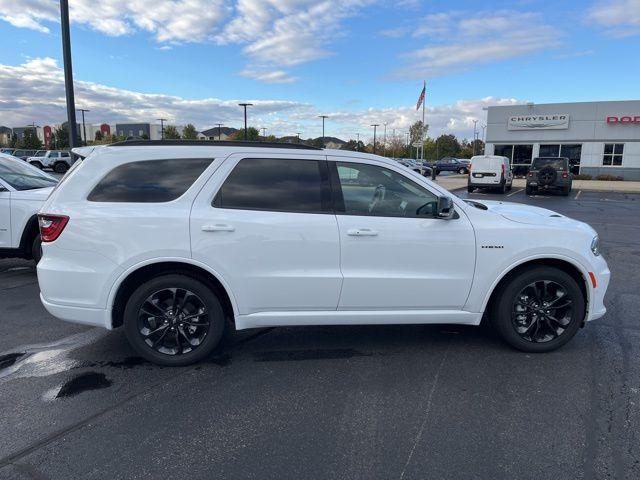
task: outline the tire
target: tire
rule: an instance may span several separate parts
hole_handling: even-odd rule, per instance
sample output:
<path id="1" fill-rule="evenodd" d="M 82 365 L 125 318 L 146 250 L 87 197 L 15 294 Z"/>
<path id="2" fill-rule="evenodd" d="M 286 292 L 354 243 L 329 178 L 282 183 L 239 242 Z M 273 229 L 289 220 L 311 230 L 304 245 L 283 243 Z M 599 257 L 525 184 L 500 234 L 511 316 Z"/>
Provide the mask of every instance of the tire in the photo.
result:
<path id="1" fill-rule="evenodd" d="M 42 257 L 42 246 L 40 234 L 38 233 L 34 238 L 31 245 L 31 256 L 37 265 Z"/>
<path id="2" fill-rule="evenodd" d="M 54 164 L 53 170 L 57 173 L 65 173 L 69 168 L 69 167 L 66 163 L 62 162 L 58 162 Z"/>
<path id="3" fill-rule="evenodd" d="M 529 186 L 526 186 L 525 191 L 526 195 L 533 195 L 533 188 Z"/>
<path id="4" fill-rule="evenodd" d="M 464 168 L 460 168 L 458 171 L 459 174 L 466 174 L 467 172 L 468 171 Z"/>
<path id="5" fill-rule="evenodd" d="M 511 183 L 506 187 L 506 191 L 511 191 L 512 189 L 513 184 Z"/>
<path id="6" fill-rule="evenodd" d="M 30 162 L 31 165 L 42 170 L 43 168 L 43 167 L 42 163 L 38 161 L 33 161 L 35 162 Z"/>
<path id="7" fill-rule="evenodd" d="M 566 344 L 575 334 L 583 323 L 586 310 L 586 302 L 580 286 L 569 274 L 557 268 L 544 266 L 536 266 L 523 271 L 509 281 L 503 288 L 493 307 L 491 314 L 491 321 L 498 334 L 511 346 L 521 351 L 534 353 L 549 352 Z M 532 313 L 535 304 L 540 305 L 536 290 L 532 285 L 542 286 L 543 282 L 547 293 L 542 299 L 563 308 L 539 308 Z M 515 315 L 512 321 L 512 312 L 520 311 L 519 308 L 526 308 L 521 315 Z M 558 287 L 566 294 L 560 297 Z M 533 321 L 537 314 L 539 321 Z M 556 321 L 550 320 L 548 315 Z M 527 299 L 525 303 L 515 303 L 522 302 Z M 526 328 L 531 325 L 531 329 Z"/>
<path id="8" fill-rule="evenodd" d="M 126 337 L 133 348 L 146 360 L 163 366 L 186 366 L 197 362 L 209 356 L 220 342 L 225 328 L 225 314 L 218 296 L 205 284 L 191 277 L 180 274 L 165 274 L 152 279 L 144 283 L 133 292 L 127 301 L 124 312 L 124 324 Z M 181 322 L 188 320 L 174 313 L 179 310 L 182 315 L 191 316 L 189 326 Z M 156 316 L 142 314 L 142 306 L 147 311 L 152 310 L 161 314 Z M 176 297 L 171 298 L 171 292 L 174 288 L 185 293 Z M 144 336 L 143 330 L 159 332 Z M 156 343 L 160 339 L 156 349 L 147 342 Z M 171 308 L 178 301 L 181 308 Z M 205 313 L 198 315 L 202 308 Z M 198 340 L 195 345 L 190 340 Z M 190 328 L 195 328 L 193 335 Z M 173 314 L 167 312 L 174 309 Z M 150 298 L 157 301 L 149 302 Z"/>
<path id="9" fill-rule="evenodd" d="M 469 185 L 468 185 L 467 189 L 468 193 L 473 193 L 474 189 L 474 187 L 473 187 Z"/>
<path id="10" fill-rule="evenodd" d="M 499 190 L 499 193 L 504 194 L 505 194 L 506 190 L 506 184 L 503 182 L 502 182 L 498 190 Z"/>
<path id="11" fill-rule="evenodd" d="M 561 195 L 562 194 L 564 196 L 569 196 L 571 189 L 571 187 L 569 186 L 564 186 L 566 187 L 562 187 Z"/>

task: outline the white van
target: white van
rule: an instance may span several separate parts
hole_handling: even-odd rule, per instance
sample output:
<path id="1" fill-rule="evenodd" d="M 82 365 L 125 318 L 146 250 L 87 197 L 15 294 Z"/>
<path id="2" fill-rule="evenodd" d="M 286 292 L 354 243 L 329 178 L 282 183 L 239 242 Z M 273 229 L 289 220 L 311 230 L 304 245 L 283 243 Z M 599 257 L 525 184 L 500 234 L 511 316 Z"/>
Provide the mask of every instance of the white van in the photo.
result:
<path id="1" fill-rule="evenodd" d="M 475 156 L 471 158 L 468 180 L 468 192 L 471 193 L 477 188 L 490 188 L 497 189 L 502 193 L 512 189 L 513 175 L 508 157 L 489 155 L 483 155 L 481 156 Z"/>

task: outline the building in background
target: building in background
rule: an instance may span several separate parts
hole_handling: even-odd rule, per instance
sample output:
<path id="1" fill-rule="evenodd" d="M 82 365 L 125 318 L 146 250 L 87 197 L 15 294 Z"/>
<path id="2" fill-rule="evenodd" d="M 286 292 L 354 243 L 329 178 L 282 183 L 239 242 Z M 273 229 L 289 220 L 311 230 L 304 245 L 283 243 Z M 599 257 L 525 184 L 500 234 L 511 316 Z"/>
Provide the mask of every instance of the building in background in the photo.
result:
<path id="1" fill-rule="evenodd" d="M 540 156 L 569 157 L 572 172 L 595 176 L 605 174 L 620 176 L 628 180 L 640 180 L 640 101 L 606 101 L 594 102 L 519 105 L 489 107 L 487 112 L 486 153 L 505 156 L 511 159 L 516 175 L 526 173 L 533 158 Z"/>
<path id="2" fill-rule="evenodd" d="M 239 130 L 234 128 L 221 126 L 220 128 L 216 127 L 211 128 L 203 131 L 198 134 L 198 139 L 209 140 L 227 140 L 235 134 Z"/>
<path id="3" fill-rule="evenodd" d="M 10 143 L 12 135 L 12 129 L 8 127 L 4 126 L 0 126 L 0 146 L 8 146 Z"/>

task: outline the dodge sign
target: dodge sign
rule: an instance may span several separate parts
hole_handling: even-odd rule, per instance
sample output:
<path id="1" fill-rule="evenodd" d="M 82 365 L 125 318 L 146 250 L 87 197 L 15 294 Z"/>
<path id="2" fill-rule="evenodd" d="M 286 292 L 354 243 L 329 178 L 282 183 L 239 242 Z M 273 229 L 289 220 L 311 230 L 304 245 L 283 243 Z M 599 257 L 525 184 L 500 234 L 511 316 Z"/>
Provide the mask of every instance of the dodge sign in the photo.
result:
<path id="1" fill-rule="evenodd" d="M 507 130 L 544 130 L 548 129 L 552 130 L 559 129 L 569 129 L 569 114 L 545 114 L 543 115 L 523 115 L 511 116 L 508 121 Z"/>

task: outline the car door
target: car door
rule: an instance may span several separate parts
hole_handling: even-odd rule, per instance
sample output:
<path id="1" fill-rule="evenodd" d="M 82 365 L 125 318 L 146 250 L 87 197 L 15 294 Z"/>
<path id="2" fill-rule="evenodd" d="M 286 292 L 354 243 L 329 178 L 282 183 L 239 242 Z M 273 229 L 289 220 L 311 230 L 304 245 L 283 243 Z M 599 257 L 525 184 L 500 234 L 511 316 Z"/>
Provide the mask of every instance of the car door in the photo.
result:
<path id="1" fill-rule="evenodd" d="M 459 310 L 464 305 L 471 287 L 475 262 L 475 237 L 471 224 L 463 213 L 450 220 L 434 218 L 437 194 L 405 175 L 397 168 L 372 161 L 351 161 L 337 157 L 328 157 L 334 195 L 334 207 L 339 228 L 341 247 L 341 268 L 344 279 L 339 306 L 339 310 L 387 310 L 428 309 Z"/>
<path id="2" fill-rule="evenodd" d="M 11 241 L 11 194 L 6 184 L 0 180 L 0 248 L 9 248 L 12 246 Z"/>
<path id="3" fill-rule="evenodd" d="M 272 311 L 336 310 L 342 281 L 339 260 L 340 253 L 337 223 L 331 208 L 331 197 L 326 158 L 322 155 L 297 155 L 293 157 L 260 153 L 252 156 L 233 155 L 226 159 L 209 181 L 194 203 L 190 222 L 193 258 L 208 265 L 229 285 L 241 314 Z"/>

